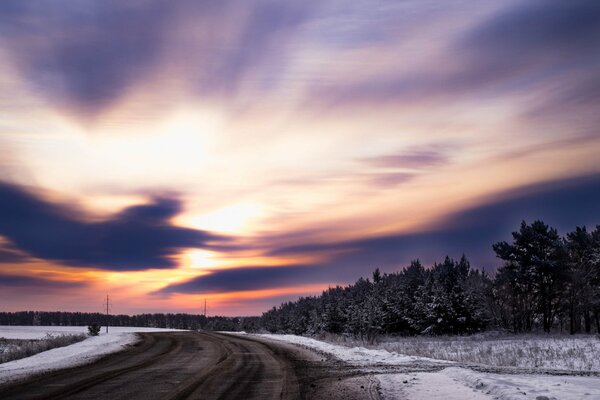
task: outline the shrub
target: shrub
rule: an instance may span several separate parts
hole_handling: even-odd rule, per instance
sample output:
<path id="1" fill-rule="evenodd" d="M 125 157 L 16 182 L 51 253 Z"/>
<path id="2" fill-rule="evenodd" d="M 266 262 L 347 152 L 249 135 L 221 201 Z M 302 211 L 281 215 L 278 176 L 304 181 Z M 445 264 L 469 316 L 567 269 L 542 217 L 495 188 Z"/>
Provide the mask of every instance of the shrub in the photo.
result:
<path id="1" fill-rule="evenodd" d="M 98 336 L 100 332 L 101 328 L 101 327 L 98 323 L 94 323 L 88 326 L 88 334 L 91 336 Z"/>

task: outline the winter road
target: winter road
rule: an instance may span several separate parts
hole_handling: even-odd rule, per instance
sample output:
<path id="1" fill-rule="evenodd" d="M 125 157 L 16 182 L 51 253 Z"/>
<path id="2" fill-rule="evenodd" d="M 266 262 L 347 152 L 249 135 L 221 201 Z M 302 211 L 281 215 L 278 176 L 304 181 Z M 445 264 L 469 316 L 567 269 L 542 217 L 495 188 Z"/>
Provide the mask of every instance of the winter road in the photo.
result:
<path id="1" fill-rule="evenodd" d="M 88 365 L 48 373 L 0 387 L 0 398 L 25 400 L 36 399 L 109 399 L 143 400 L 162 399 L 172 400 L 185 399 L 342 399 L 347 400 L 377 398 L 377 392 L 372 389 L 369 378 L 346 366 L 330 362 L 314 352 L 290 345 L 240 336 L 193 332 L 172 332 L 168 333 L 141 333 L 142 340 L 127 350 L 110 355 Z"/>

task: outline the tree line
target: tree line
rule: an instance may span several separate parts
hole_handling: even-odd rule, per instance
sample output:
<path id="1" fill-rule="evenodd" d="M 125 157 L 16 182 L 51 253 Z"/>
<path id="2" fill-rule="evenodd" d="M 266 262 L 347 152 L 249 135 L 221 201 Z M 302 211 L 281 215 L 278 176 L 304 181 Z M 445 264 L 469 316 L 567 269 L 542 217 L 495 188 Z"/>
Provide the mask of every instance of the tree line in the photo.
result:
<path id="1" fill-rule="evenodd" d="M 426 269 L 417 259 L 397 273 L 381 274 L 377 268 L 370 279 L 361 278 L 353 285 L 332 287 L 318 296 L 307 297 L 275 307 L 262 315 L 260 323 L 263 328 L 271 332 L 302 334 L 330 333 L 351 335 L 371 339 L 381 334 L 467 334 L 490 329 L 504 329 L 517 333 L 537 330 L 582 333 L 600 332 L 600 226 L 590 233 L 585 227 L 579 227 L 563 237 L 541 220 L 529 224 L 522 222 L 519 230 L 512 233 L 512 242 L 500 242 L 493 245 L 494 251 L 504 264 L 492 274 L 472 268 L 465 255 L 458 261 L 448 258 Z"/>
<path id="2" fill-rule="evenodd" d="M 234 331 L 242 330 L 251 331 L 258 331 L 258 317 L 239 317 L 209 316 L 179 313 L 159 313 L 131 315 L 109 315 L 98 313 L 70 312 L 24 311 L 18 312 L 0 312 L 0 325 L 47 326 L 89 326 L 95 323 L 102 325 L 119 326 L 146 327 L 193 330 Z"/>

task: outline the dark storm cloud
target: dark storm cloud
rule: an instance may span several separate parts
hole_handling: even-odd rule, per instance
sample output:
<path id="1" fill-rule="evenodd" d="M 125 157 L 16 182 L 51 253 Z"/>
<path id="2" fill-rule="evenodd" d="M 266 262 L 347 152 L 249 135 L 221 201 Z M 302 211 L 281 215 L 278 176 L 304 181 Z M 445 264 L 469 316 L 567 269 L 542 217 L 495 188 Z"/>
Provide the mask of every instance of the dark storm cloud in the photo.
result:
<path id="1" fill-rule="evenodd" d="M 172 258 L 181 248 L 211 248 L 212 244 L 223 243 L 224 239 L 204 231 L 189 229 L 174 226 L 168 221 L 180 212 L 181 205 L 178 200 L 170 198 L 155 198 L 152 203 L 130 207 L 119 213 L 101 221 L 91 221 L 85 214 L 68 205 L 52 203 L 18 186 L 0 182 L 0 233 L 19 249 L 35 257 L 74 266 L 90 266 L 102 269 L 115 270 L 139 270 L 153 268 L 169 268 L 177 266 Z"/>
<path id="2" fill-rule="evenodd" d="M 81 114 L 94 114 L 118 99 L 137 83 L 142 83 L 152 73 L 163 67 L 173 67 L 205 97 L 235 90 L 242 79 L 259 65 L 270 66 L 269 76 L 275 77 L 274 67 L 284 59 L 282 47 L 286 44 L 287 31 L 292 30 L 307 17 L 314 2 L 283 2 L 271 0 L 259 0 L 246 2 L 177 0 L 168 2 L 156 0 L 137 2 L 82 0 L 74 2 L 62 0 L 34 1 L 7 0 L 0 3 L 0 45 L 10 51 L 10 59 L 41 94 L 53 100 L 64 103 Z"/>
<path id="3" fill-rule="evenodd" d="M 214 293 L 257 290 L 299 285 L 310 283 L 321 283 L 335 278 L 327 270 L 301 265 L 292 265 L 280 267 L 262 267 L 258 266 L 237 268 L 213 271 L 208 275 L 198 277 L 186 282 L 170 285 L 157 292 L 161 294 L 180 293 Z"/>
<path id="4" fill-rule="evenodd" d="M 405 102 L 453 98 L 457 96 L 498 96 L 509 92 L 545 88 L 559 81 L 563 87 L 558 96 L 565 90 L 571 98 L 596 99 L 596 89 L 590 89 L 589 82 L 597 82 L 599 78 L 600 55 L 597 50 L 600 46 L 600 2 L 593 0 L 535 0 L 514 3 L 511 7 L 505 7 L 495 15 L 464 32 L 450 32 L 446 49 L 440 60 L 431 59 L 431 67 L 393 77 L 386 77 L 340 86 L 324 85 L 317 90 L 316 97 L 337 103 L 392 101 L 401 101 Z M 449 61 L 446 68 L 440 68 L 445 58 Z M 549 101 L 556 101 L 553 93 L 548 93 Z"/>
<path id="5" fill-rule="evenodd" d="M 11 275 L 0 275 L 0 287 L 12 288 L 19 287 L 42 289 L 58 289 L 77 288 L 87 286 L 82 282 L 72 282 L 51 280 L 29 276 Z"/>

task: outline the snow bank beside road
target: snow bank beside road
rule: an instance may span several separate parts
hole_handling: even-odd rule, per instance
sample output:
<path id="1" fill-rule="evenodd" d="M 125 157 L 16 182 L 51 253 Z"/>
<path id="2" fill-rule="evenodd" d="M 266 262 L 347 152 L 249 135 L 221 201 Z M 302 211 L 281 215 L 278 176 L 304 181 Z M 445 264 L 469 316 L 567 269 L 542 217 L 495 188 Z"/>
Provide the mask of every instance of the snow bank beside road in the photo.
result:
<path id="1" fill-rule="evenodd" d="M 381 394 L 384 399 L 436 400 L 489 400 L 492 398 L 487 394 L 478 390 L 473 389 L 443 373 L 433 373 L 386 374 L 381 374 L 376 376 L 380 383 Z"/>
<path id="2" fill-rule="evenodd" d="M 396 365 L 413 363 L 418 362 L 429 362 L 439 364 L 454 364 L 450 361 L 438 360 L 423 357 L 409 356 L 383 350 L 368 349 L 361 347 L 349 347 L 332 344 L 310 338 L 293 335 L 269 334 L 259 334 L 258 336 L 300 345 L 325 353 L 331 354 L 341 360 L 357 366 L 390 365 Z"/>
<path id="3" fill-rule="evenodd" d="M 51 370 L 67 368 L 85 364 L 111 353 L 117 352 L 134 343 L 138 340 L 135 332 L 152 332 L 175 331 L 167 329 L 126 327 L 109 328 L 109 334 L 102 332 L 100 336 L 92 337 L 71 345 L 50 350 L 22 359 L 0 364 L 0 383 L 25 377 L 29 375 Z M 15 339 L 36 339 L 43 338 L 47 333 L 54 334 L 72 334 L 83 333 L 87 331 L 87 327 L 58 327 L 0 326 L 0 337 Z"/>
<path id="4" fill-rule="evenodd" d="M 466 368 L 457 367 L 458 363 L 413 356 L 408 356 L 380 349 L 376 350 L 336 345 L 304 337 L 292 335 L 262 334 L 257 336 L 299 345 L 332 355 L 355 366 L 365 367 L 366 373 L 374 373 L 366 367 L 398 365 L 408 367 L 413 364 L 426 362 L 430 363 L 443 364 L 446 368 L 437 372 L 391 373 L 374 375 L 379 381 L 383 399 L 442 400 L 527 400 L 548 399 L 573 400 L 600 399 L 600 377 L 538 375 L 534 374 L 501 374 L 477 372 Z"/>

